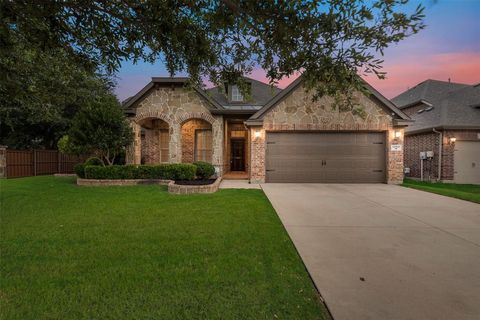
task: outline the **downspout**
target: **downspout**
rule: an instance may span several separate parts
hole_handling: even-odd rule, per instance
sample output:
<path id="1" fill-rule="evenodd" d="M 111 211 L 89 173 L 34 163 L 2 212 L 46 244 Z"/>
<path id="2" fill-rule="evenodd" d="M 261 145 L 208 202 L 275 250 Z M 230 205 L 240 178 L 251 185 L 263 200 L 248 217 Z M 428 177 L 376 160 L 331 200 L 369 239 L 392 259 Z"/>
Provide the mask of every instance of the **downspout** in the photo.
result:
<path id="1" fill-rule="evenodd" d="M 441 180 L 442 166 L 442 160 L 443 142 L 443 134 L 441 131 L 437 131 L 434 127 L 433 129 L 433 132 L 439 134 L 439 146 L 438 155 L 439 153 L 438 162 L 438 176 L 437 181 L 439 181 Z"/>

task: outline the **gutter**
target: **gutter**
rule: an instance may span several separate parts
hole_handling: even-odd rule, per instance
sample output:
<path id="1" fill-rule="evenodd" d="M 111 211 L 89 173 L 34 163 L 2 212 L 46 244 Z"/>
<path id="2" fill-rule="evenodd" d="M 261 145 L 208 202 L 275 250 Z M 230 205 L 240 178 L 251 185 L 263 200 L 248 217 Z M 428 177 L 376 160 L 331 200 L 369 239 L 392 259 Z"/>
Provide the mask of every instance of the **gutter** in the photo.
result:
<path id="1" fill-rule="evenodd" d="M 441 177 L 442 171 L 441 167 L 442 163 L 443 142 L 443 133 L 440 131 L 438 131 L 434 128 L 432 128 L 433 132 L 439 134 L 439 146 L 438 155 L 439 153 L 438 160 L 438 176 L 437 181 L 441 181 Z"/>

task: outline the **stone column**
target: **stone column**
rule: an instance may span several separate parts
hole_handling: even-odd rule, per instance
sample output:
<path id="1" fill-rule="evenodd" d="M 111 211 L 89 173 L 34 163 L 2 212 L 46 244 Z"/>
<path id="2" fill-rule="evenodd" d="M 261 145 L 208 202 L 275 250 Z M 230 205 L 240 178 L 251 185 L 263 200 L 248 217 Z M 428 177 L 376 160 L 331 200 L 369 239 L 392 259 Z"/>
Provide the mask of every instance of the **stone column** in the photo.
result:
<path id="1" fill-rule="evenodd" d="M 134 133 L 134 140 L 132 148 L 133 153 L 132 155 L 133 163 L 131 164 L 141 164 L 141 127 L 138 123 L 132 122 L 132 125 Z"/>
<path id="2" fill-rule="evenodd" d="M 223 175 L 223 143 L 224 139 L 223 124 L 223 116 L 215 116 L 215 120 L 212 124 L 212 146 L 213 150 L 212 159 L 212 164 L 215 166 L 216 172 L 219 176 Z"/>
<path id="3" fill-rule="evenodd" d="M 169 139 L 170 137 L 169 146 L 169 162 L 172 163 L 181 163 L 182 159 L 182 149 L 181 134 L 181 124 L 173 122 L 170 125 L 169 134 L 170 132 Z"/>
<path id="4" fill-rule="evenodd" d="M 404 160 L 404 128 L 390 128 L 387 132 L 387 170 L 387 184 L 400 184 L 403 182 L 404 174 L 403 172 L 404 168 L 403 160 Z M 400 134 L 397 137 L 397 131 Z"/>
<path id="5" fill-rule="evenodd" d="M 7 150 L 6 146 L 0 146 L 0 179 L 2 178 L 6 178 L 7 170 L 6 156 Z"/>
<path id="6" fill-rule="evenodd" d="M 250 129 L 251 157 L 251 166 L 250 183 L 265 183 L 265 164 L 266 166 L 265 157 L 266 148 L 265 141 L 265 130 L 261 127 L 253 127 Z M 256 132 L 259 132 L 260 136 L 256 136 Z"/>

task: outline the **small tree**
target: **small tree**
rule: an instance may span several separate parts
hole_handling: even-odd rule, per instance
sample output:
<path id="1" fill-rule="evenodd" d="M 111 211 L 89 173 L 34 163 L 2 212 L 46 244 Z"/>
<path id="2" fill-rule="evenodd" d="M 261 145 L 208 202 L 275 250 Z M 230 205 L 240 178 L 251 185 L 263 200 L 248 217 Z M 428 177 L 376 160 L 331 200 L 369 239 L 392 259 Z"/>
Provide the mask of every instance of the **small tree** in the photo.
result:
<path id="1" fill-rule="evenodd" d="M 63 138 L 61 149 L 71 153 L 89 153 L 94 154 L 101 159 L 108 165 L 112 165 L 117 155 L 133 142 L 133 132 L 122 111 L 119 102 L 112 94 L 101 96 L 92 103 L 84 106 L 73 118 L 72 125 L 68 133 L 68 138 Z"/>

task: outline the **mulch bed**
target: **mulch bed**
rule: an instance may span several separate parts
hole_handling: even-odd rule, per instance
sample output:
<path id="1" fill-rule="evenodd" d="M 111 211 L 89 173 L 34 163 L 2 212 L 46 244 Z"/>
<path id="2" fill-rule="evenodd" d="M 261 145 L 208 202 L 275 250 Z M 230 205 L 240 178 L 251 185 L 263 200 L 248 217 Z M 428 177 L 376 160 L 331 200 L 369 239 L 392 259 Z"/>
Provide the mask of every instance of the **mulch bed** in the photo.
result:
<path id="1" fill-rule="evenodd" d="M 212 184 L 217 180 L 215 179 L 207 179 L 205 180 L 179 180 L 175 181 L 175 184 L 180 185 L 207 185 Z"/>

